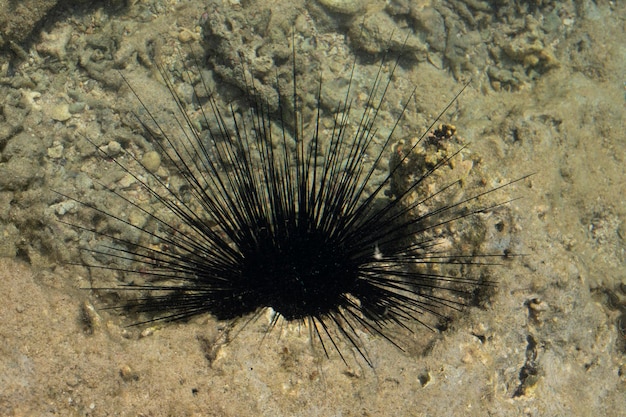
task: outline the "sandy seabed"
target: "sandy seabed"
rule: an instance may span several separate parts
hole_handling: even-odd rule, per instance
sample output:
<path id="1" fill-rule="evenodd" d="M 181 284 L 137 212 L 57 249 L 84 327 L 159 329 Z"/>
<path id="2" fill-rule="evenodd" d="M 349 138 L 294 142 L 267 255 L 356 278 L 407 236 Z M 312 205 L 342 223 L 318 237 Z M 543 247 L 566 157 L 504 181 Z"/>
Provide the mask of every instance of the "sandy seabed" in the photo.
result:
<path id="1" fill-rule="evenodd" d="M 76 128 L 92 129 L 96 119 L 108 143 L 107 126 L 117 126 L 127 108 L 117 94 L 128 94 L 114 78 L 120 68 L 150 96 L 153 71 L 145 64 L 157 41 L 163 48 L 197 40 L 207 13 L 227 16 L 240 12 L 257 25 L 264 8 L 255 3 L 232 2 L 153 2 L 116 5 L 115 14 L 102 7 L 82 8 L 78 14 L 58 8 L 25 48 L 26 61 L 3 59 L 1 95 L 7 97 L 2 110 L 0 176 L 1 275 L 0 414 L 11 416 L 426 416 L 454 415 L 569 416 L 621 415 L 626 408 L 626 276 L 624 272 L 626 228 L 624 160 L 626 156 L 625 111 L 626 14 L 622 2 L 576 2 L 577 6 L 548 2 L 523 24 L 510 21 L 511 31 L 495 26 L 511 44 L 484 28 L 485 13 L 470 7 L 474 2 L 418 2 L 403 15 L 402 1 L 386 8 L 373 1 L 349 8 L 350 18 L 315 2 L 291 4 L 307 17 L 299 25 L 318 34 L 321 41 L 338 40 L 339 58 L 346 48 L 344 32 L 356 33 L 350 19 L 362 22 L 361 14 L 402 26 L 438 12 L 448 24 L 458 14 L 469 43 L 458 57 L 417 35 L 406 47 L 419 58 L 402 70 L 398 87 L 418 86 L 414 116 L 404 130 L 422 130 L 470 76 L 476 77 L 454 110 L 453 121 L 490 178 L 510 179 L 534 172 L 534 177 L 509 192 L 512 199 L 510 234 L 524 255 L 495 270 L 499 285 L 486 306 L 466 309 L 445 332 L 435 335 L 416 333 L 413 338 L 432 338 L 426 353 L 403 353 L 372 335 L 362 337 L 375 366 L 347 366 L 334 354 L 329 359 L 309 349 L 308 333 L 288 326 L 263 339 L 267 321 L 261 318 L 223 345 L 224 325 L 206 316 L 184 323 L 130 330 L 119 323 L 114 312 L 102 311 L 89 290 L 89 270 L 64 264 L 78 256 L 71 233 L 59 221 L 63 208 L 50 190 L 75 181 L 70 173 L 92 171 L 73 135 Z M 376 37 L 366 33 L 357 46 L 361 52 L 377 49 Z M 471 41 L 472 33 L 494 43 L 482 59 L 480 41 Z M 272 4 L 277 27 L 281 9 L 290 10 L 282 1 Z M 213 70 L 225 79 L 229 74 L 217 57 Z M 494 70 L 493 56 L 500 56 L 502 65 Z M 116 50 L 112 53 L 106 39 L 115 39 Z M 548 35 L 567 27 L 560 38 Z M 7 3 L 3 12 L 10 15 L 13 2 Z M 434 24 L 420 29 L 438 33 Z M 78 195 L 86 190 L 75 180 Z"/>

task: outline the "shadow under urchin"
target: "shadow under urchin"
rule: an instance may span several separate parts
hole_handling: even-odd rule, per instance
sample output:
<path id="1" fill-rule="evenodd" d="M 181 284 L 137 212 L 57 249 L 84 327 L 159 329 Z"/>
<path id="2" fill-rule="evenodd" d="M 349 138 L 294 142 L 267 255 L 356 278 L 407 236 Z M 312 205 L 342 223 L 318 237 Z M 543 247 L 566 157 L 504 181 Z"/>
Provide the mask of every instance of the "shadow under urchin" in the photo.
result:
<path id="1" fill-rule="evenodd" d="M 322 110 L 323 73 L 319 77 L 316 106 L 307 124 L 299 91 L 294 44 L 291 81 L 276 86 L 279 93 L 278 108 L 273 108 L 258 92 L 253 82 L 242 75 L 247 108 L 222 107 L 200 76 L 196 82 L 207 94 L 198 110 L 206 130 L 198 131 L 164 68 L 158 68 L 179 110 L 175 123 L 178 129 L 170 132 L 141 100 L 141 93 L 126 83 L 146 113 L 136 119 L 167 167 L 182 179 L 182 187 L 173 187 L 130 154 L 111 159 L 151 195 L 151 205 L 136 203 L 121 191 L 109 188 L 114 197 L 143 215 L 154 227 L 148 228 L 101 208 L 83 202 L 97 215 L 120 223 L 120 227 L 139 232 L 140 241 L 132 241 L 121 234 L 84 226 L 74 226 L 100 235 L 112 243 L 87 250 L 112 263 L 89 267 L 116 270 L 126 281 L 113 289 L 94 285 L 95 290 L 129 291 L 137 296 L 114 307 L 147 314 L 140 322 L 181 320 L 207 313 L 226 321 L 257 318 L 268 307 L 274 311 L 270 331 L 282 319 L 306 324 L 312 340 L 319 343 L 327 356 L 334 349 L 345 362 L 345 346 L 352 347 L 369 365 L 373 365 L 358 333 L 365 331 L 379 336 L 402 349 L 395 332 L 418 323 L 431 327 L 451 310 L 465 305 L 478 286 L 492 284 L 468 274 L 447 274 L 436 266 L 485 264 L 493 254 L 448 253 L 440 248 L 435 229 L 493 208 L 475 203 L 482 197 L 511 183 L 468 197 L 431 206 L 460 184 L 456 181 L 440 185 L 434 192 L 414 197 L 424 182 L 460 152 L 445 156 L 408 181 L 402 189 L 391 190 L 391 184 L 413 151 L 427 136 L 405 145 L 406 152 L 388 162 L 397 125 L 403 120 L 406 104 L 385 136 L 379 138 L 377 120 L 400 58 L 387 63 L 383 59 L 362 109 L 352 109 L 354 61 L 344 99 L 329 105 L 335 109 L 330 116 Z M 332 117 L 330 128 L 322 123 L 323 117 Z M 382 176 L 376 172 L 387 163 L 388 171 Z M 385 65 L 392 67 L 383 77 Z"/>

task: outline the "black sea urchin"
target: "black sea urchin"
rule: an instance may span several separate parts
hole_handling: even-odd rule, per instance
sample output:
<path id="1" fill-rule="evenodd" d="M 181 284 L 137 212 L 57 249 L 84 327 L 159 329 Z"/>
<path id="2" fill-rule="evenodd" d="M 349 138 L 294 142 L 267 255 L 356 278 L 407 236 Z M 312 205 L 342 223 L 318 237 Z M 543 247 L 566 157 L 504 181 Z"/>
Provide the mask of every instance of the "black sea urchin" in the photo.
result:
<path id="1" fill-rule="evenodd" d="M 339 342 L 351 345 L 369 365 L 370 361 L 358 333 L 364 330 L 380 336 L 401 348 L 393 332 L 417 322 L 430 326 L 427 317 L 444 318 L 447 310 L 460 308 L 481 281 L 465 274 L 450 274 L 436 270 L 438 265 L 483 263 L 487 255 L 449 253 L 439 248 L 435 230 L 488 209 L 475 201 L 505 185 L 456 200 L 445 197 L 459 182 L 455 180 L 416 198 L 416 191 L 459 152 L 445 155 L 391 190 L 391 185 L 425 135 L 397 149 L 386 174 L 377 174 L 396 139 L 393 135 L 405 112 L 406 106 L 381 138 L 377 136 L 376 124 L 398 61 L 391 62 L 387 76 L 383 77 L 384 62 L 372 82 L 362 111 L 353 110 L 351 92 L 355 63 L 344 98 L 334 105 L 333 123 L 324 126 L 321 102 L 322 80 L 318 84 L 316 109 L 307 124 L 298 90 L 294 51 L 293 77 L 288 88 L 278 85 L 281 97 L 274 109 L 256 92 L 254 83 L 242 76 L 249 108 L 240 111 L 233 106 L 225 110 L 201 81 L 197 82 L 206 92 L 205 104 L 197 108 L 206 131 L 201 135 L 163 68 L 159 69 L 178 107 L 177 132 L 168 131 L 141 100 L 141 95 L 127 82 L 145 114 L 137 118 L 166 167 L 179 176 L 183 185 L 172 186 L 135 157 L 112 159 L 151 195 L 151 205 L 137 203 L 122 191 L 109 189 L 120 202 L 134 208 L 153 227 L 147 227 L 100 207 L 90 207 L 101 217 L 116 220 L 124 228 L 147 238 L 133 241 L 125 234 L 97 229 L 97 233 L 113 242 L 91 252 L 114 263 L 100 266 L 130 277 L 117 290 L 135 290 L 137 296 L 123 306 L 149 315 L 144 321 L 184 319 L 207 312 L 224 321 L 256 316 L 267 307 L 275 312 L 270 328 L 281 319 L 303 323 L 328 355 L 330 346 L 345 360 Z"/>

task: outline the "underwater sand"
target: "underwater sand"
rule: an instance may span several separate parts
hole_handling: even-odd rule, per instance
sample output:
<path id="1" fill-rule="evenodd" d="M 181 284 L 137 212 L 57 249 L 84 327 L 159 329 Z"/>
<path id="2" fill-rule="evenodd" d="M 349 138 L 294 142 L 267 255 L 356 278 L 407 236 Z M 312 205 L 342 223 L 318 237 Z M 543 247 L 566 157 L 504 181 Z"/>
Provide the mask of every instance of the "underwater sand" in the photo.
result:
<path id="1" fill-rule="evenodd" d="M 464 1 L 365 2 L 338 11 L 328 2 L 151 1 L 53 10 L 31 40 L 21 44 L 28 59 L 8 61 L 14 52 L 3 51 L 0 64 L 0 95 L 3 99 L 0 123 L 0 294 L 4 294 L 0 324 L 0 416 L 478 416 L 493 415 L 562 416 L 621 415 L 626 408 L 626 275 L 624 271 L 626 236 L 625 176 L 626 12 L 623 2 L 539 2 L 534 18 L 496 19 L 484 2 Z M 401 35 L 408 24 L 417 30 L 404 47 L 412 59 L 400 69 L 388 101 L 398 106 L 415 85 L 417 93 L 399 135 L 420 134 L 471 76 L 472 83 L 442 122 L 453 122 L 476 158 L 474 173 L 493 183 L 535 173 L 530 180 L 506 190 L 506 198 L 522 197 L 509 204 L 508 238 L 523 256 L 490 270 L 499 284 L 486 306 L 465 309 L 442 334 L 416 333 L 413 338 L 429 340 L 427 351 L 404 353 L 371 335 L 362 335 L 375 367 L 347 366 L 334 354 L 329 359 L 310 349 L 307 332 L 287 327 L 262 339 L 268 321 L 261 318 L 223 344 L 224 326 L 209 317 L 151 328 L 128 328 L 89 291 L 89 270 L 65 264 L 80 261 L 76 233 L 57 221 L 78 208 L 64 205 L 50 190 L 73 186 L 75 195 L 106 203 L 88 180 L 98 170 L 90 144 L 80 143 L 76 130 L 140 147 L 139 138 L 125 136 L 128 92 L 118 84 L 117 69 L 122 68 L 150 106 L 168 108 L 160 99 L 149 62 L 155 50 L 171 70 L 177 70 L 175 49 L 198 38 L 206 21 L 231 22 L 229 31 L 214 33 L 245 49 L 245 40 L 259 41 L 259 33 L 273 36 L 278 47 L 286 45 L 284 35 L 299 14 L 296 27 L 313 39 L 324 69 L 333 73 L 351 63 L 352 46 L 362 55 L 382 50 L 394 28 Z M 357 65 L 357 83 L 366 80 L 379 61 L 362 59 Z M 212 73 L 226 80 L 233 74 L 219 64 L 229 56 L 216 56 Z M 0 2 L 1 21 L 11 20 L 16 2 Z M 266 61 L 249 56 L 259 73 Z M 371 31 L 358 32 L 362 21 Z M 517 2 L 499 2 L 503 9 Z"/>

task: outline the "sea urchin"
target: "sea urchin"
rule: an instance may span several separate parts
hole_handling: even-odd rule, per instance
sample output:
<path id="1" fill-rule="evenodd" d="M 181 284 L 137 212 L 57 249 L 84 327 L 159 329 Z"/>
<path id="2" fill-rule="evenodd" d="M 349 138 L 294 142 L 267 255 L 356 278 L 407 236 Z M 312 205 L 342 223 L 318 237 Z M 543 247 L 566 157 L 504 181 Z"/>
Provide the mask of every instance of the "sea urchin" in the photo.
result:
<path id="1" fill-rule="evenodd" d="M 153 225 L 151 229 L 105 209 L 87 204 L 100 217 L 110 218 L 147 239 L 132 241 L 125 235 L 89 227 L 80 228 L 97 233 L 112 242 L 91 251 L 115 263 L 98 266 L 130 277 L 117 290 L 133 290 L 137 296 L 122 306 L 149 315 L 144 321 L 179 320 L 208 313 L 223 321 L 255 316 L 268 307 L 275 312 L 270 329 L 281 319 L 303 323 L 328 356 L 331 347 L 345 360 L 340 343 L 351 345 L 368 364 L 372 365 L 358 333 L 363 330 L 380 336 L 401 348 L 393 329 L 409 328 L 412 322 L 427 324 L 426 316 L 445 317 L 445 309 L 461 307 L 480 281 L 469 276 L 439 272 L 432 265 L 471 264 L 488 255 L 453 254 L 440 250 L 433 230 L 489 209 L 474 202 L 505 184 L 457 201 L 450 201 L 433 208 L 431 203 L 459 184 L 456 180 L 416 199 L 415 193 L 425 181 L 459 153 L 445 156 L 408 181 L 402 189 L 390 190 L 391 183 L 425 135 L 396 154 L 384 176 L 376 172 L 386 163 L 384 157 L 395 141 L 394 133 L 406 110 L 406 106 L 381 139 L 377 136 L 376 120 L 399 61 L 381 64 L 362 110 L 352 109 L 353 63 L 345 98 L 335 104 L 332 127 L 322 125 L 322 75 L 318 84 L 316 109 L 307 123 L 298 90 L 294 48 L 293 78 L 289 86 L 277 85 L 280 97 L 276 110 L 256 92 L 254 82 L 242 76 L 249 108 L 241 112 L 233 106 L 224 110 L 200 78 L 198 82 L 206 92 L 205 104 L 197 108 L 206 129 L 202 134 L 179 99 L 165 69 L 158 67 L 180 111 L 176 121 L 179 131 L 173 134 L 160 123 L 130 83 L 126 83 L 143 108 L 144 116 L 136 116 L 165 165 L 180 177 L 182 185 L 175 188 L 133 156 L 112 159 L 152 196 L 151 205 L 139 204 L 119 190 L 109 188 L 120 202 L 132 207 Z M 392 67 L 384 78 L 385 65 Z"/>

